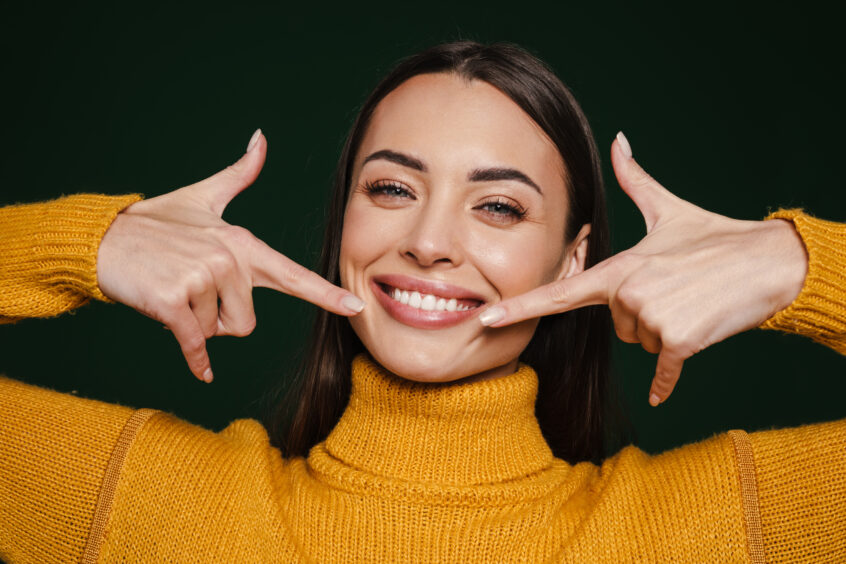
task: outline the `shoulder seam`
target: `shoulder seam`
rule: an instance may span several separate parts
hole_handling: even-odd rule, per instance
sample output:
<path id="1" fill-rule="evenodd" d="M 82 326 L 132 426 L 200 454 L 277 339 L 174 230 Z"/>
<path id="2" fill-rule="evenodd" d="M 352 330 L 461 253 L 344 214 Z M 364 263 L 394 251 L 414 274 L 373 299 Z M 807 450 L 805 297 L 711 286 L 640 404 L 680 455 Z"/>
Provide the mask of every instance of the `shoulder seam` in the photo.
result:
<path id="1" fill-rule="evenodd" d="M 732 441 L 736 457 L 736 464 L 738 473 L 743 509 L 744 523 L 747 535 L 747 550 L 751 561 L 755 564 L 766 562 L 757 486 L 756 473 L 754 461 L 754 454 L 751 442 L 747 433 L 742 430 L 731 430 L 727 433 Z"/>
<path id="2" fill-rule="evenodd" d="M 147 408 L 134 411 L 124 426 L 116 442 L 105 471 L 95 508 L 94 514 L 87 541 L 81 560 L 81 564 L 94 564 L 98 559 L 122 467 L 131 446 L 142 427 L 151 417 L 161 411 Z"/>

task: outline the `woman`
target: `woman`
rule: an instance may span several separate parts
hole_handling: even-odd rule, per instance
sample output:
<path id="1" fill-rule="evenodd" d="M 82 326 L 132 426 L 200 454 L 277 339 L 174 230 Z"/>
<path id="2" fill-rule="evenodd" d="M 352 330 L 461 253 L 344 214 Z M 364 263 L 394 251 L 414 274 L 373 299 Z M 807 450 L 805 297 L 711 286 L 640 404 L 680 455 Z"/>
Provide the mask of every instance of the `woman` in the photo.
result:
<path id="1" fill-rule="evenodd" d="M 738 430 L 652 458 L 630 446 L 599 465 L 607 408 L 608 308 L 618 335 L 660 355 L 651 393 L 666 400 L 686 357 L 723 338 L 761 323 L 808 334 L 843 352 L 843 226 L 784 211 L 787 221 L 739 222 L 710 214 L 670 195 L 638 167 L 623 136 L 611 148 L 617 179 L 644 214 L 649 234 L 637 247 L 609 259 L 598 159 L 587 123 L 566 89 L 541 63 L 517 48 L 458 43 L 433 48 L 400 64 L 367 99 L 341 155 L 320 275 L 311 274 L 219 217 L 227 203 L 257 176 L 267 145 L 259 132 L 237 165 L 205 181 L 152 200 L 79 196 L 32 209 L 4 209 L 12 243 L 32 250 L 32 216 L 38 212 L 71 221 L 76 256 L 51 239 L 49 265 L 62 265 L 62 285 L 40 257 L 21 267 L 1 311 L 7 319 L 59 312 L 94 296 L 124 302 L 171 327 L 195 376 L 212 380 L 204 339 L 216 334 L 248 334 L 255 324 L 249 292 L 255 284 L 293 293 L 343 317 L 320 313 L 305 369 L 301 404 L 278 452 L 259 423 L 239 420 L 217 435 L 158 412 L 102 404 L 3 380 L 0 461 L 0 549 L 7 560 L 282 561 L 719 561 L 843 557 L 846 488 L 843 421 L 748 435 Z"/>

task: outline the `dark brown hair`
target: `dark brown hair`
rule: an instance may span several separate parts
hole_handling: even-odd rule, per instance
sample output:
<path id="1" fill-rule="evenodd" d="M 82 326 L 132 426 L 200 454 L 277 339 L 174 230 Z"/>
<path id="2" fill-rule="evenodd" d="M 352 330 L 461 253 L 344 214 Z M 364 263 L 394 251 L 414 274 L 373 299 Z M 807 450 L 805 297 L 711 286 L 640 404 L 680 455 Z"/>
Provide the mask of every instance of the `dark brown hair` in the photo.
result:
<path id="1" fill-rule="evenodd" d="M 482 80 L 499 89 L 528 114 L 554 142 L 565 164 L 569 207 L 565 237 L 571 242 L 583 224 L 592 224 L 585 266 L 591 266 L 609 256 L 610 248 L 605 198 L 598 152 L 587 120 L 569 90 L 544 63 L 520 47 L 508 44 L 485 45 L 463 41 L 438 45 L 401 61 L 374 89 L 361 108 L 340 155 L 329 208 L 318 272 L 333 284 L 340 284 L 339 258 L 346 202 L 348 197 L 354 160 L 375 108 L 384 97 L 408 79 L 425 73 L 454 73 L 467 80 Z M 610 376 L 611 319 L 607 307 L 594 306 L 542 318 L 530 343 L 520 357 L 538 372 L 539 388 L 536 413 L 543 435 L 556 456 L 572 463 L 585 460 L 599 461 L 617 447 L 614 435 L 623 419 L 618 397 Z M 349 403 L 352 357 L 365 350 L 346 319 L 319 309 L 301 367 L 285 401 L 276 401 L 266 422 L 274 445 L 280 447 L 286 457 L 306 456 L 310 448 L 327 437 Z"/>

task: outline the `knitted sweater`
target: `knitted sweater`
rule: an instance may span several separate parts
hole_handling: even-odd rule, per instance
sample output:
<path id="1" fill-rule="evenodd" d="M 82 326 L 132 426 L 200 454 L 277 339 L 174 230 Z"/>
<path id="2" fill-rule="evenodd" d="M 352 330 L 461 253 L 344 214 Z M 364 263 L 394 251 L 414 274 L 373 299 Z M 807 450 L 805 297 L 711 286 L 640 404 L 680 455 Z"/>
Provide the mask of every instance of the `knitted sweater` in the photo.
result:
<path id="1" fill-rule="evenodd" d="M 328 438 L 313 448 L 307 458 L 283 459 L 257 421 L 240 419 L 216 434 L 155 410 L 139 410 L 87 400 L 0 377 L 0 558 L 14 562 L 563 562 L 682 561 L 686 562 L 843 561 L 846 557 L 846 420 L 750 434 L 736 430 L 652 457 L 631 446 L 600 464 L 569 464 L 552 456 L 533 414 L 538 376 L 523 364 L 514 375 L 478 382 L 427 386 L 391 376 L 364 355 L 355 359 L 350 404 Z M 0 313 L 6 320 L 59 313 L 100 295 L 96 287 L 96 248 L 110 220 L 133 199 L 78 195 L 56 203 L 0 209 Z M 846 346 L 846 227 L 792 212 L 782 212 L 795 222 L 811 257 L 805 287 L 792 306 L 765 324 L 805 334 L 844 353 Z"/>

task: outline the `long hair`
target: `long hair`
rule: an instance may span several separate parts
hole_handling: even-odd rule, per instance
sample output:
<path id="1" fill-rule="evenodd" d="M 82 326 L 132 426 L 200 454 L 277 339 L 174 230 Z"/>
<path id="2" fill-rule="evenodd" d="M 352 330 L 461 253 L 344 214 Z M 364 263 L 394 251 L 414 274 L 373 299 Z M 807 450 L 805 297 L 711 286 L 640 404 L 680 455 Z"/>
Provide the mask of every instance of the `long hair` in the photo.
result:
<path id="1" fill-rule="evenodd" d="M 535 121 L 554 143 L 565 164 L 569 207 L 565 243 L 573 240 L 583 224 L 591 224 L 586 261 L 587 268 L 610 256 L 610 241 L 599 155 L 587 120 L 570 91 L 545 64 L 523 49 L 511 44 L 482 45 L 468 40 L 438 45 L 405 59 L 383 78 L 364 102 L 343 147 L 336 170 L 318 270 L 319 274 L 336 285 L 340 285 L 339 260 L 345 208 L 349 195 L 353 163 L 376 106 L 388 94 L 413 76 L 430 73 L 453 73 L 465 79 L 484 81 L 499 89 Z M 587 460 L 598 462 L 618 446 L 613 439 L 624 419 L 610 373 L 611 318 L 607 307 L 593 306 L 542 318 L 521 359 L 534 368 L 540 378 L 536 414 L 542 432 L 554 455 L 571 463 Z M 348 404 L 351 387 L 351 364 L 354 356 L 365 350 L 346 318 L 318 310 L 307 348 L 293 386 L 288 389 L 284 401 L 276 401 L 266 421 L 272 443 L 280 448 L 285 456 L 306 456 L 310 448 L 327 437 Z"/>

